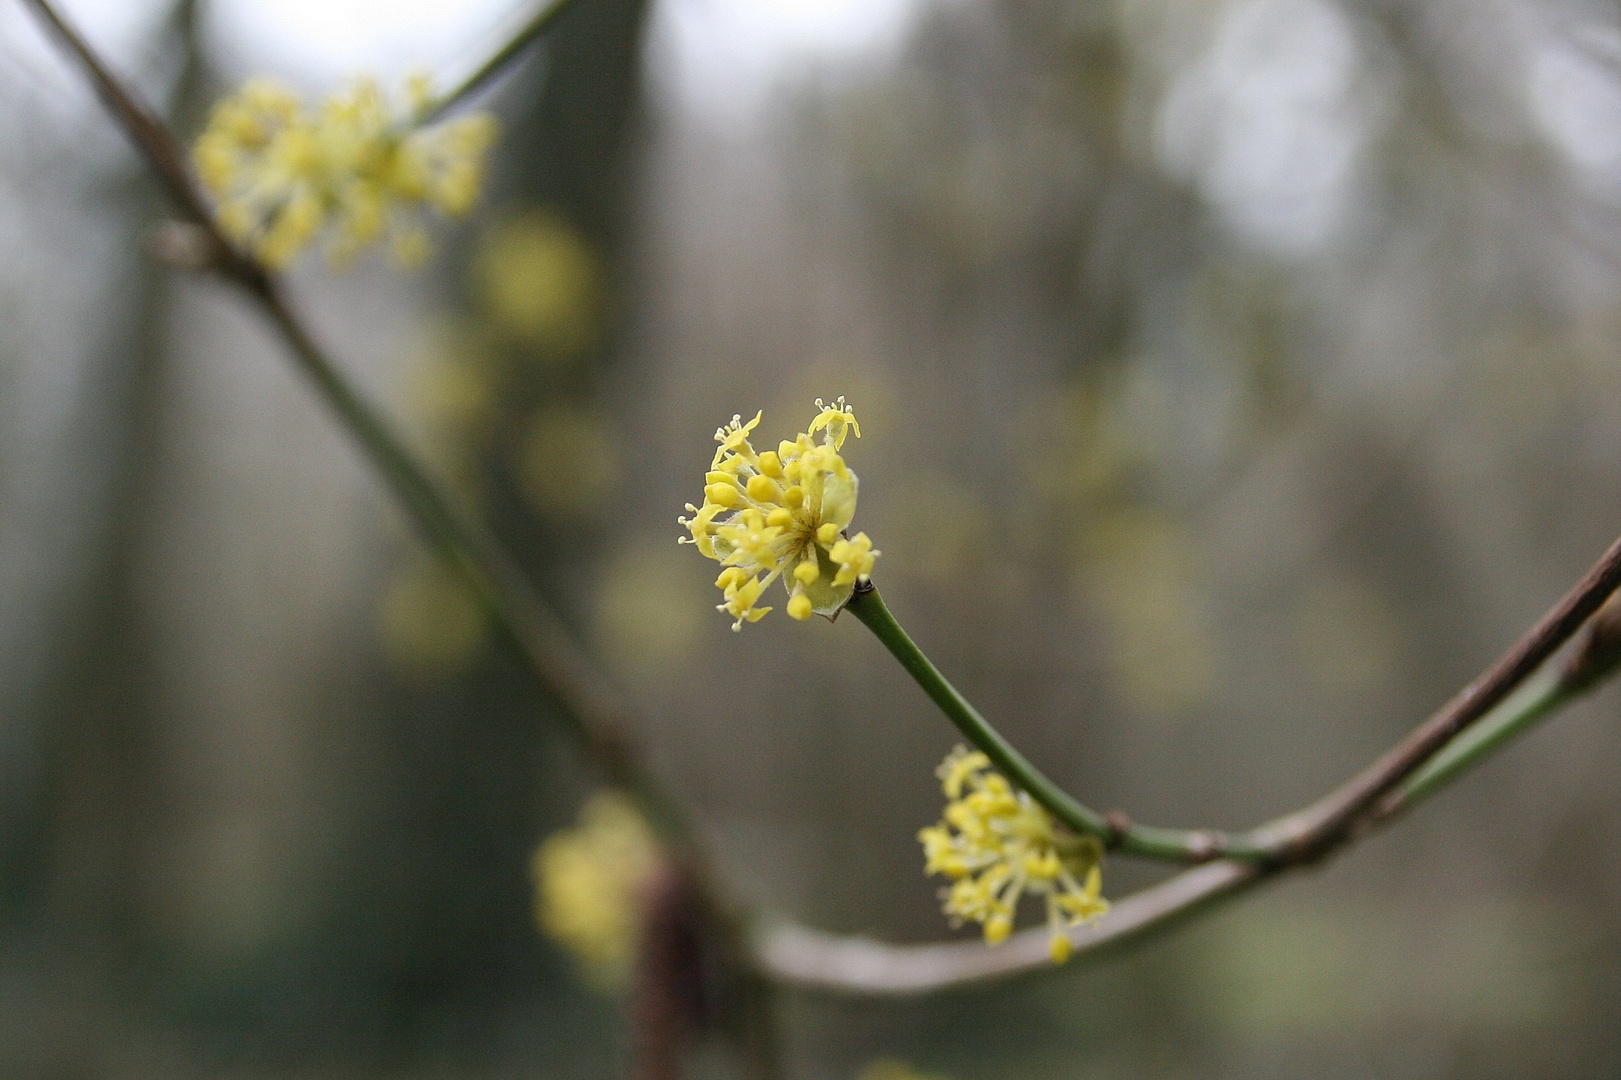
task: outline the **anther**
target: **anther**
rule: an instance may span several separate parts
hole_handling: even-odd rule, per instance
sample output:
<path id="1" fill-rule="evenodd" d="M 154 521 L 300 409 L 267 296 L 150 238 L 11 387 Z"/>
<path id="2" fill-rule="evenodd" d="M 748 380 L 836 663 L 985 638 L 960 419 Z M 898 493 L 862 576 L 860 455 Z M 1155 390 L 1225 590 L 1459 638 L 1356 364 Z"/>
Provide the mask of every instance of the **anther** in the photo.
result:
<path id="1" fill-rule="evenodd" d="M 736 507 L 740 501 L 741 494 L 735 485 L 715 483 L 705 487 L 705 495 L 708 500 L 725 507 Z"/>

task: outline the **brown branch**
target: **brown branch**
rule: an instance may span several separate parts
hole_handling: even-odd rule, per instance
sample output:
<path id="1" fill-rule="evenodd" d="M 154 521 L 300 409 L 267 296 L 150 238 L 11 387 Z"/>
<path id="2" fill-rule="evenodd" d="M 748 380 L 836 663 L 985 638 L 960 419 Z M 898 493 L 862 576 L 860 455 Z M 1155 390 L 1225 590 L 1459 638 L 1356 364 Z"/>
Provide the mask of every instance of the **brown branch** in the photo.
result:
<path id="1" fill-rule="evenodd" d="M 871 996 L 906 996 L 1053 968 L 1047 927 L 1023 930 L 993 949 L 976 940 L 906 946 L 825 933 L 794 924 L 780 924 L 760 930 L 756 938 L 757 959 L 764 970 L 783 983 L 809 989 Z M 1269 871 L 1256 863 L 1222 860 L 1182 871 L 1164 882 L 1117 902 L 1109 913 L 1092 923 L 1068 931 L 1077 958 L 1091 956 L 1194 913 L 1261 880 Z"/>
<path id="2" fill-rule="evenodd" d="M 1286 862 L 1313 861 L 1337 844 L 1365 813 L 1448 742 L 1500 703 L 1582 627 L 1621 583 L 1621 540 L 1617 540 L 1570 590 L 1496 662 L 1379 759 L 1340 788 L 1310 806 L 1255 830 L 1249 837 L 1255 845 L 1273 852 L 1275 859 Z"/>
<path id="3" fill-rule="evenodd" d="M 74 57 L 90 80 L 98 96 L 163 180 L 171 196 L 179 203 L 185 215 L 205 228 L 219 257 L 220 269 L 241 282 L 263 282 L 265 275 L 259 264 L 241 252 L 216 226 L 208 200 L 191 172 L 186 152 L 159 117 L 139 101 L 108 68 L 86 41 L 46 0 L 23 0 L 36 14 L 52 36 Z"/>
<path id="4" fill-rule="evenodd" d="M 663 862 L 647 886 L 643 904 L 640 948 L 629 1002 L 633 1035 L 631 1080 L 679 1080 L 684 1059 L 705 1018 L 701 905 L 688 878 L 675 865 Z"/>

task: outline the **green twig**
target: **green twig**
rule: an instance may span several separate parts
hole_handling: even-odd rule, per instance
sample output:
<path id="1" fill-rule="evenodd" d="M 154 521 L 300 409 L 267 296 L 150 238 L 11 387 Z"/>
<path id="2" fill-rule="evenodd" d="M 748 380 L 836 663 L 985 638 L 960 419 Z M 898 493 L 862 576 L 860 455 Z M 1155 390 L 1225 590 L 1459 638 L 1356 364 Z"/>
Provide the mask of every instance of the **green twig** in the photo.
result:
<path id="1" fill-rule="evenodd" d="M 485 87 L 549 30 L 557 18 L 570 7 L 572 0 L 545 0 L 534 15 L 476 69 L 454 88 L 436 100 L 419 118 L 422 123 L 432 122 L 450 111 Z"/>
<path id="2" fill-rule="evenodd" d="M 1552 677 L 1535 680 L 1482 720 L 1452 740 L 1420 769 L 1407 778 L 1375 812 L 1379 820 L 1410 807 L 1432 795 L 1510 740 L 1524 732 L 1581 694 L 1581 688 L 1573 689 L 1562 678 Z"/>
<path id="3" fill-rule="evenodd" d="M 894 618 L 875 586 L 859 587 L 845 609 L 865 624 L 974 747 L 984 753 L 996 768 L 1071 829 L 1097 838 L 1113 850 L 1148 858 L 1186 862 L 1201 862 L 1225 855 L 1242 858 L 1261 858 L 1266 852 L 1237 845 L 1226 835 L 1208 830 L 1179 830 L 1136 825 L 1117 813 L 1105 815 L 1079 802 L 1050 780 L 1001 735 L 941 673 Z"/>

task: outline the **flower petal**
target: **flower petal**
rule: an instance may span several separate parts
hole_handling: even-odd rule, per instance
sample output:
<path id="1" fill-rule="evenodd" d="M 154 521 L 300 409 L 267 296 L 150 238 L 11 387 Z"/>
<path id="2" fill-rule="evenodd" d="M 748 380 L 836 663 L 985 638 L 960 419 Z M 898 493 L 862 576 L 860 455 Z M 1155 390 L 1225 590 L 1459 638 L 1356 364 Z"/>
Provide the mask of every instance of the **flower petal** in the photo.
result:
<path id="1" fill-rule="evenodd" d="M 854 583 L 834 585 L 834 580 L 840 568 L 831 559 L 826 550 L 813 544 L 820 572 L 816 580 L 804 586 L 805 595 L 811 600 L 814 612 L 833 621 L 853 595 Z"/>

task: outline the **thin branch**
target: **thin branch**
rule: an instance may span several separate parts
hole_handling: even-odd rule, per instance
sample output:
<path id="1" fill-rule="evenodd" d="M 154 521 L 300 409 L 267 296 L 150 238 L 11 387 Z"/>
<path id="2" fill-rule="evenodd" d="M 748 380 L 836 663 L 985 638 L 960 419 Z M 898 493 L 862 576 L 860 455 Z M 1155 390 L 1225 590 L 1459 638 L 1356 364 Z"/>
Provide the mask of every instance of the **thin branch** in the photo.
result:
<path id="1" fill-rule="evenodd" d="M 47 0 L 23 0 L 36 14 L 51 35 L 74 57 L 88 76 L 98 96 L 126 131 L 134 144 L 163 179 L 172 197 L 179 203 L 184 213 L 208 230 L 221 272 L 240 281 L 263 279 L 264 271 L 256 262 L 238 250 L 215 225 L 208 200 L 191 173 L 186 152 L 157 115 L 138 100 L 108 68 L 80 34 L 58 14 Z"/>
<path id="2" fill-rule="evenodd" d="M 1246 847 L 1242 842 L 1211 830 L 1180 830 L 1136 825 L 1117 812 L 1105 815 L 1074 799 L 1024 757 L 939 671 L 895 619 L 876 588 L 870 582 L 857 589 L 845 609 L 866 625 L 973 746 L 985 754 L 995 767 L 1057 818 L 1076 832 L 1098 838 L 1110 849 L 1142 857 L 1181 862 L 1205 862 L 1222 855 L 1261 858 L 1269 853 Z"/>
<path id="3" fill-rule="evenodd" d="M 1246 839 L 1251 845 L 1268 850 L 1289 861 L 1308 860 L 1335 844 L 1372 806 L 1414 772 L 1447 743 L 1498 705 L 1582 627 L 1621 583 L 1621 540 L 1617 540 L 1571 590 L 1491 666 L 1387 753 L 1339 789 L 1309 807 L 1257 829 Z"/>
<path id="4" fill-rule="evenodd" d="M 858 995 L 908 996 L 1044 970 L 1052 970 L 1049 929 L 1042 927 L 1020 931 L 993 949 L 976 940 L 901 947 L 864 938 L 836 936 L 789 923 L 764 928 L 755 939 L 760 965 L 779 981 L 804 988 Z M 1267 871 L 1257 863 L 1223 860 L 1184 870 L 1164 882 L 1119 901 L 1100 920 L 1068 931 L 1077 956 L 1092 956 L 1109 947 L 1131 941 L 1193 913 L 1260 880 Z"/>
<path id="5" fill-rule="evenodd" d="M 1406 809 L 1429 797 L 1504 744 L 1526 731 L 1582 693 L 1558 676 L 1530 681 L 1499 710 L 1495 711 L 1457 736 L 1378 802 L 1369 815 L 1370 820 L 1381 821 Z"/>
<path id="6" fill-rule="evenodd" d="M 545 0 L 530 19 L 521 27 L 479 67 L 459 83 L 455 88 L 436 100 L 420 117 L 421 122 L 430 122 L 444 115 L 481 90 L 498 76 L 544 34 L 550 29 L 557 18 L 571 6 L 571 0 Z"/>
<path id="7" fill-rule="evenodd" d="M 1136 825 L 1120 813 L 1102 814 L 1064 792 L 1012 746 L 938 670 L 893 617 L 874 586 L 859 588 L 847 606 L 878 638 L 959 730 L 1019 787 L 1072 829 L 1098 838 L 1122 853 L 1173 861 L 1202 862 L 1218 856 L 1286 864 L 1312 860 L 1334 846 L 1376 804 L 1452 740 L 1501 703 L 1584 625 L 1621 583 L 1621 540 L 1616 540 L 1584 577 L 1496 662 L 1387 753 L 1339 789 L 1310 806 L 1244 834 L 1231 835 L 1211 830 L 1177 830 Z"/>
<path id="8" fill-rule="evenodd" d="M 1556 676 L 1540 679 L 1524 686 L 1504 705 L 1458 736 L 1375 805 L 1368 818 L 1380 823 L 1400 814 L 1430 796 L 1471 767 L 1570 702 L 1593 690 L 1621 666 L 1621 593 L 1611 597 L 1591 620 L 1581 647 Z"/>

